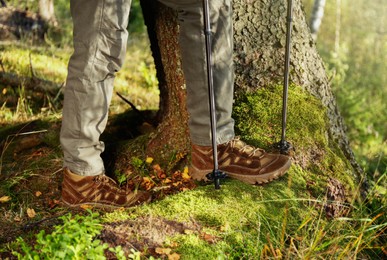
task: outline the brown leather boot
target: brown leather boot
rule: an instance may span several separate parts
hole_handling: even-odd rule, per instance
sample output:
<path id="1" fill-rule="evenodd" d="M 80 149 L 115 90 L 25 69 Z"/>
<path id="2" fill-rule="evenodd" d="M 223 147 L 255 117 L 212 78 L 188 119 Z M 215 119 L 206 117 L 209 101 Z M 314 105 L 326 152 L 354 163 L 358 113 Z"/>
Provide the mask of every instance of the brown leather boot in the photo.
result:
<path id="1" fill-rule="evenodd" d="M 64 171 L 64 179 L 62 185 L 62 201 L 69 206 L 78 206 L 86 204 L 98 207 L 116 208 L 123 207 L 129 207 L 141 204 L 142 203 L 150 201 L 151 197 L 149 193 L 142 191 L 127 191 L 120 189 L 114 180 L 102 174 L 95 176 L 82 176 L 72 173 L 67 167 Z"/>
<path id="2" fill-rule="evenodd" d="M 281 154 L 273 154 L 267 153 L 263 150 L 246 144 L 237 137 L 232 140 L 224 144 L 218 145 L 218 158 L 219 170 L 227 174 L 229 177 L 234 178 L 249 184 L 260 184 L 267 183 L 284 175 L 289 168 L 291 164 L 290 158 Z M 192 161 L 190 169 L 190 173 L 193 179 L 198 180 L 207 180 L 206 175 L 213 171 L 213 163 L 212 146 L 204 146 L 192 145 Z"/>

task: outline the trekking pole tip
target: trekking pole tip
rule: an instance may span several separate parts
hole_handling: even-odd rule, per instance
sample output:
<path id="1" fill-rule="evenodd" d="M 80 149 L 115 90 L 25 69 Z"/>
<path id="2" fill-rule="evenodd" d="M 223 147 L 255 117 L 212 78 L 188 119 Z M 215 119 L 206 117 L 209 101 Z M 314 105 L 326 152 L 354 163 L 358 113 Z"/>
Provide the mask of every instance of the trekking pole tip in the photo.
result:
<path id="1" fill-rule="evenodd" d="M 217 169 L 215 169 L 210 173 L 209 173 L 206 175 L 207 179 L 214 181 L 215 189 L 220 189 L 220 181 L 221 179 L 225 179 L 227 176 L 226 174 L 222 172 Z"/>
<path id="2" fill-rule="evenodd" d="M 291 143 L 290 143 L 285 140 L 281 140 L 281 141 L 275 144 L 275 148 L 279 150 L 281 154 L 289 155 L 294 149 L 294 148 Z"/>

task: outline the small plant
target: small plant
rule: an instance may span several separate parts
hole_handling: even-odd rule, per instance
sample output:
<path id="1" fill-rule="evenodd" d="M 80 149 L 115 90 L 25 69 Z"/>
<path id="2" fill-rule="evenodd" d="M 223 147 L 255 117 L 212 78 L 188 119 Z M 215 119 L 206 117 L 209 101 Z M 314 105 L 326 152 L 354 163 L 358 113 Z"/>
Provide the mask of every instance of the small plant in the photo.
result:
<path id="1" fill-rule="evenodd" d="M 108 248 L 108 244 L 102 244 L 101 241 L 95 238 L 101 231 L 102 227 L 98 218 L 99 214 L 89 211 L 90 214 L 86 216 L 73 216 L 70 214 L 65 215 L 60 218 L 63 222 L 63 225 L 55 226 L 54 231 L 50 234 L 46 234 L 44 230 L 40 231 L 40 233 L 36 235 L 36 242 L 33 247 L 26 243 L 23 238 L 18 238 L 17 241 L 20 245 L 21 252 L 13 251 L 13 254 L 20 259 L 101 259 L 105 259 L 104 250 Z M 120 252 L 118 248 L 116 252 Z"/>

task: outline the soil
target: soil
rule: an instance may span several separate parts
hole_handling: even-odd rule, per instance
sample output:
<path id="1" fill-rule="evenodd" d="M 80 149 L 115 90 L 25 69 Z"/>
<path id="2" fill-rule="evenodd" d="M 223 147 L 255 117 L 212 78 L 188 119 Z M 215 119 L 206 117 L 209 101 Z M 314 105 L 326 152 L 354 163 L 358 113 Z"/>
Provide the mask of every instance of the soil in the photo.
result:
<path id="1" fill-rule="evenodd" d="M 200 232 L 200 226 L 196 223 L 184 223 L 163 219 L 165 218 L 146 216 L 142 216 L 133 220 L 129 220 L 117 222 L 106 223 L 101 233 L 98 238 L 107 243 L 112 247 L 121 246 L 126 254 L 130 254 L 130 249 L 134 249 L 137 251 L 142 252 L 146 251 L 147 254 L 158 256 L 158 252 L 156 252 L 158 248 L 162 248 L 167 237 L 171 237 L 175 235 L 191 233 L 196 232 Z"/>

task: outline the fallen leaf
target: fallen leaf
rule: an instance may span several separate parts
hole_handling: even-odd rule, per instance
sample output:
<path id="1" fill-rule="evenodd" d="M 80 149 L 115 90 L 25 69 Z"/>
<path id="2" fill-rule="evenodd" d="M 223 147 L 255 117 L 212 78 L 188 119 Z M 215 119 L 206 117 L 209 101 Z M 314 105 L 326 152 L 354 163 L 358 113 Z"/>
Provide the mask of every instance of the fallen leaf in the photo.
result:
<path id="1" fill-rule="evenodd" d="M 19 222 L 21 221 L 21 218 L 19 216 L 15 216 L 14 219 L 14 221 Z"/>
<path id="2" fill-rule="evenodd" d="M 174 247 L 178 247 L 180 245 L 176 242 L 172 242 L 171 241 L 170 246 L 174 248 Z"/>
<path id="3" fill-rule="evenodd" d="M 179 181 L 172 184 L 172 185 L 176 187 L 177 186 L 182 185 L 182 183 L 183 182 Z"/>
<path id="4" fill-rule="evenodd" d="M 85 204 L 83 204 L 79 207 L 85 210 L 89 209 L 93 209 L 93 206 L 91 205 Z"/>
<path id="5" fill-rule="evenodd" d="M 191 178 L 191 177 L 188 173 L 188 167 L 184 167 L 184 172 L 183 170 L 182 176 L 183 180 L 190 180 Z"/>
<path id="6" fill-rule="evenodd" d="M 1 197 L 0 198 L 0 202 L 3 203 L 7 202 L 12 199 L 8 196 L 3 196 Z"/>
<path id="7" fill-rule="evenodd" d="M 48 204 L 50 209 L 52 209 L 57 206 L 60 202 L 59 200 L 53 199 L 48 199 Z"/>
<path id="8" fill-rule="evenodd" d="M 164 179 L 166 178 L 166 174 L 165 173 L 162 169 L 159 164 L 157 164 L 152 167 L 154 171 L 154 172 L 157 176 L 160 179 Z"/>
<path id="9" fill-rule="evenodd" d="M 176 253 L 174 253 L 169 255 L 168 256 L 168 260 L 179 260 L 180 259 L 180 255 Z"/>
<path id="10" fill-rule="evenodd" d="M 42 195 L 42 192 L 38 191 L 36 191 L 35 194 L 36 197 L 38 197 Z"/>
<path id="11" fill-rule="evenodd" d="M 171 179 L 167 178 L 164 180 L 163 179 L 163 183 L 166 184 L 170 183 L 173 181 Z"/>
<path id="12" fill-rule="evenodd" d="M 201 238 L 207 242 L 211 244 L 215 243 L 217 239 L 217 237 L 213 235 L 203 232 L 201 235 Z"/>
<path id="13" fill-rule="evenodd" d="M 37 215 L 36 214 L 35 210 L 31 208 L 27 208 L 27 214 L 29 218 L 33 218 Z"/>
<path id="14" fill-rule="evenodd" d="M 172 249 L 170 248 L 161 248 L 157 247 L 155 250 L 156 253 L 162 255 L 162 254 L 169 255 L 171 253 Z"/>
<path id="15" fill-rule="evenodd" d="M 154 159 L 151 157 L 147 157 L 145 161 L 147 164 L 151 164 L 152 163 Z"/>
<path id="16" fill-rule="evenodd" d="M 154 185 L 154 184 L 153 180 L 149 177 L 143 177 L 142 185 L 144 186 L 146 190 L 150 190 Z"/>

